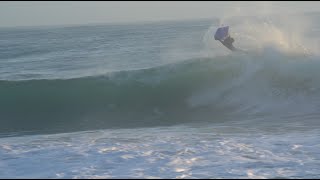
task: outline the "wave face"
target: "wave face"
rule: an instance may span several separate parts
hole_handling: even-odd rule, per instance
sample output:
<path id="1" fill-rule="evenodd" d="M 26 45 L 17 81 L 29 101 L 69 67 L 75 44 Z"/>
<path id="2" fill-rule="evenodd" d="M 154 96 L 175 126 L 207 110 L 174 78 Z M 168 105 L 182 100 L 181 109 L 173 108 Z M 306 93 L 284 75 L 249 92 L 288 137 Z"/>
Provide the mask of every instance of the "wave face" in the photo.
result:
<path id="1" fill-rule="evenodd" d="M 30 29 L 0 29 L 0 44 L 0 133 L 32 132 L 63 132 L 98 129 L 147 127 L 177 125 L 189 123 L 196 124 L 234 122 L 257 126 L 275 126 L 282 122 L 286 127 L 319 127 L 317 120 L 319 116 L 319 73 L 320 69 L 318 47 L 316 36 L 320 29 L 318 25 L 319 13 L 276 17 L 249 17 L 239 16 L 213 20 L 123 25 L 111 25 Z M 225 23 L 231 26 L 231 35 L 236 39 L 235 46 L 247 51 L 247 53 L 231 53 L 213 38 L 213 32 L 220 23 Z"/>
<path id="2" fill-rule="evenodd" d="M 6 81 L 0 81 L 0 105 L 1 123 L 0 132 L 5 133 L 13 132 L 64 131 L 69 131 L 108 128 L 125 128 L 170 125 L 185 123 L 215 123 L 229 121 L 253 121 L 259 123 L 278 121 L 298 122 L 301 118 L 310 123 L 319 118 L 320 92 L 320 80 L 319 76 L 320 62 L 315 58 L 308 58 L 301 56 L 289 56 L 274 50 L 271 54 L 269 49 L 261 54 L 247 54 L 206 58 L 191 59 L 182 62 L 145 69 L 115 72 L 103 75 L 70 79 Z"/>

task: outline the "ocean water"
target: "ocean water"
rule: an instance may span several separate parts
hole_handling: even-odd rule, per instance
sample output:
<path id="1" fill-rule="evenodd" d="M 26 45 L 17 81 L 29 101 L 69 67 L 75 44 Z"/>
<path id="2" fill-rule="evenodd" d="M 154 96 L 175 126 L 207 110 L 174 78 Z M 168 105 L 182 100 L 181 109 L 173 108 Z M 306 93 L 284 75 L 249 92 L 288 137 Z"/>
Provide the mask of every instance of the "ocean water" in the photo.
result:
<path id="1" fill-rule="evenodd" d="M 62 27 L 25 27 L 0 29 L 0 178 L 320 178 L 320 64 L 319 53 L 320 13 L 306 13 L 287 16 L 255 17 L 251 16 L 217 19 L 110 25 L 90 25 Z M 213 38 L 214 31 L 222 23 L 230 25 L 230 33 L 235 39 L 235 46 L 244 49 L 245 53 L 231 53 Z"/>

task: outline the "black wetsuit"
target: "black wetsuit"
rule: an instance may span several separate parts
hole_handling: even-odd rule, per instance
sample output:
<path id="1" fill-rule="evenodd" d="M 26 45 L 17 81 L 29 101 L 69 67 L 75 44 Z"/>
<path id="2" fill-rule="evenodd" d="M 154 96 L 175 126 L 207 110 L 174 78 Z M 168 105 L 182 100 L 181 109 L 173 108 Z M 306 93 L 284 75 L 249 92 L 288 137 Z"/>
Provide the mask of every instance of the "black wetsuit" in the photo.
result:
<path id="1" fill-rule="evenodd" d="M 222 44 L 232 51 L 236 51 L 237 50 L 232 44 L 234 41 L 234 39 L 229 36 L 223 41 L 219 40 Z"/>

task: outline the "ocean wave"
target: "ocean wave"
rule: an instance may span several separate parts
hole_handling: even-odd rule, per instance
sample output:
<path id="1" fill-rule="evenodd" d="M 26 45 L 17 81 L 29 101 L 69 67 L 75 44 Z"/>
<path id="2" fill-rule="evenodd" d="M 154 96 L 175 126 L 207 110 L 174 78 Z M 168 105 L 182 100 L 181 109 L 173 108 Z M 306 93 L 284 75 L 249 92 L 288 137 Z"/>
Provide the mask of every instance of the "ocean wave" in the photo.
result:
<path id="1" fill-rule="evenodd" d="M 316 113 L 320 104 L 319 94 L 320 82 L 319 74 L 320 62 L 315 58 L 296 55 L 292 56 L 278 52 L 273 52 L 269 50 L 261 53 L 247 54 L 236 54 L 218 57 L 194 58 L 181 62 L 145 69 L 115 72 L 97 76 L 68 79 L 51 79 L 8 81 L 0 81 L 0 94 L 1 133 L 31 131 L 70 131 L 107 128 L 119 128 L 170 125 L 193 122 L 219 122 L 231 119 L 241 120 L 241 114 L 246 119 L 255 119 L 259 116 L 281 117 L 289 113 L 317 117 Z"/>

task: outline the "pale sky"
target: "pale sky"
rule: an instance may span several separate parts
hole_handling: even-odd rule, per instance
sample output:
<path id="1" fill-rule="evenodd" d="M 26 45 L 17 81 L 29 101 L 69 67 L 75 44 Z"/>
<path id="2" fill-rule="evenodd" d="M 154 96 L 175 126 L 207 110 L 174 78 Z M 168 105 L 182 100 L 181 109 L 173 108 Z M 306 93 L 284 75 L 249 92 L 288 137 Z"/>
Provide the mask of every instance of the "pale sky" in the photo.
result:
<path id="1" fill-rule="evenodd" d="M 265 13 L 287 13 L 299 11 L 320 11 L 320 3 L 311 1 L 307 2 L 283 2 L 269 1 L 265 2 L 259 1 L 255 2 L 219 1 L 157 1 L 109 1 L 58 1 L 54 2 L 50 1 L 45 1 L 41 2 L 35 1 L 20 2 L 0 1 L 0 27 L 23 26 L 59 25 L 66 25 L 96 23 L 117 23 L 150 21 L 169 20 L 178 20 L 219 17 L 234 14 L 251 15 Z"/>

